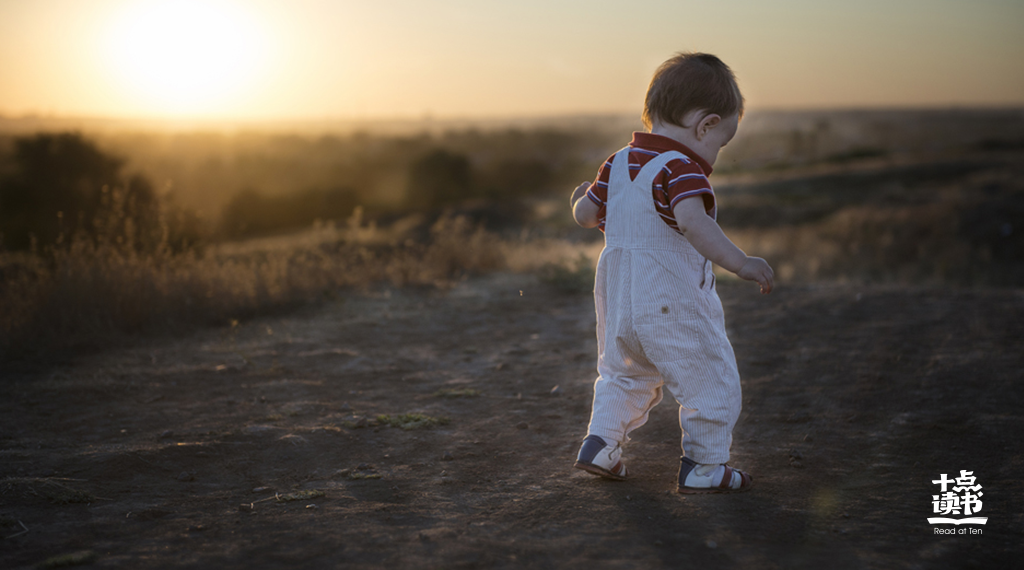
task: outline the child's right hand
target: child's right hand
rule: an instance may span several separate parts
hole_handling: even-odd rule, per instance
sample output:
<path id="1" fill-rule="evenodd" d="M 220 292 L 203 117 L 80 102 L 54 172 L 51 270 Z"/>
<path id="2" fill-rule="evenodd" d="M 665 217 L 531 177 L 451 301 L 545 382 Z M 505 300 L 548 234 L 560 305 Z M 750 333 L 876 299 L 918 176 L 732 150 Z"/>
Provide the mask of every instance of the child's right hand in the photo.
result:
<path id="1" fill-rule="evenodd" d="M 570 201 L 570 208 L 574 207 L 578 200 L 584 196 L 589 188 L 591 184 L 590 182 L 582 182 L 573 192 Z"/>
<path id="2" fill-rule="evenodd" d="M 756 257 L 747 257 L 746 261 L 742 267 L 736 274 L 741 278 L 747 280 L 755 281 L 759 284 L 762 295 L 770 293 L 773 287 L 774 279 L 774 273 L 772 269 L 764 259 Z"/>

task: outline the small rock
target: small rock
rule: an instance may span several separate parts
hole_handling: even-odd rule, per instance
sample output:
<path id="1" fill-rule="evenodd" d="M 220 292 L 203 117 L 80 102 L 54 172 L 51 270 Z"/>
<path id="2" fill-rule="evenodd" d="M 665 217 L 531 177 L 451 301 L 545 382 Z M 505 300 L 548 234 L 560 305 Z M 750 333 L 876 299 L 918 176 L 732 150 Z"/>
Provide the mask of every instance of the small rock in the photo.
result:
<path id="1" fill-rule="evenodd" d="M 188 528 L 189 533 L 190 532 L 200 532 L 208 529 L 207 528 L 206 526 L 201 524 L 196 524 L 198 525 L 193 525 Z"/>
<path id="2" fill-rule="evenodd" d="M 495 365 L 494 370 L 497 371 L 501 371 L 505 370 L 509 368 L 508 364 L 507 364 L 503 362 L 500 362 Z"/>
<path id="3" fill-rule="evenodd" d="M 705 544 L 708 548 L 713 549 L 717 548 L 717 543 L 713 540 L 707 540 Z"/>
<path id="4" fill-rule="evenodd" d="M 364 417 L 360 417 L 353 422 L 353 428 L 365 428 L 368 424 L 368 420 Z"/>
<path id="5" fill-rule="evenodd" d="M 449 451 L 445 451 L 442 456 L 442 460 L 445 461 L 450 461 L 454 460 L 454 458 L 453 454 Z"/>
<path id="6" fill-rule="evenodd" d="M 293 434 L 286 434 L 278 439 L 278 441 L 286 443 L 293 445 L 301 445 L 309 442 L 303 437 L 299 435 Z"/>
<path id="7" fill-rule="evenodd" d="M 519 429 L 527 429 L 529 428 L 529 424 L 527 422 L 523 421 L 524 422 L 520 422 L 515 426 Z"/>
<path id="8" fill-rule="evenodd" d="M 255 508 L 254 503 L 249 503 L 245 504 L 240 504 L 238 508 L 239 513 L 240 512 L 251 512 L 255 511 Z"/>
<path id="9" fill-rule="evenodd" d="M 346 402 L 341 405 L 339 409 L 341 411 L 351 411 L 352 407 Z"/>
<path id="10" fill-rule="evenodd" d="M 803 457 L 802 453 L 798 450 L 794 448 L 790 450 L 789 457 L 793 460 L 801 460 L 804 458 Z"/>
<path id="11" fill-rule="evenodd" d="M 813 440 L 813 438 L 811 434 L 806 434 L 804 438 L 803 439 L 804 442 L 812 442 Z"/>
<path id="12" fill-rule="evenodd" d="M 442 470 L 442 471 L 440 474 L 441 477 L 445 477 L 449 475 L 448 474 L 446 470 Z"/>
<path id="13" fill-rule="evenodd" d="M 265 486 L 260 486 L 262 487 L 257 487 L 252 490 L 253 493 L 263 493 L 272 492 L 273 488 Z"/>
<path id="14" fill-rule="evenodd" d="M 563 393 L 563 391 L 558 384 L 550 390 L 550 395 L 553 396 L 561 396 Z"/>
<path id="15" fill-rule="evenodd" d="M 844 513 L 843 512 L 842 517 L 846 519 L 850 518 L 850 515 L 848 513 Z"/>
<path id="16" fill-rule="evenodd" d="M 357 470 L 363 471 L 370 470 L 374 469 L 374 466 L 371 464 L 365 463 L 361 463 L 357 466 Z"/>
<path id="17" fill-rule="evenodd" d="M 309 504 L 304 507 L 307 509 L 314 510 L 318 509 L 318 506 L 315 504 Z"/>
<path id="18" fill-rule="evenodd" d="M 178 475 L 177 480 L 181 482 L 191 482 L 195 480 L 194 474 L 187 472 L 183 471 Z"/>
<path id="19" fill-rule="evenodd" d="M 654 543 L 654 545 L 659 546 L 663 546 L 664 544 L 665 543 L 661 540 L 655 540 Z"/>
<path id="20" fill-rule="evenodd" d="M 159 439 L 165 439 L 170 438 L 174 436 L 174 432 L 171 430 L 165 430 L 160 434 Z"/>

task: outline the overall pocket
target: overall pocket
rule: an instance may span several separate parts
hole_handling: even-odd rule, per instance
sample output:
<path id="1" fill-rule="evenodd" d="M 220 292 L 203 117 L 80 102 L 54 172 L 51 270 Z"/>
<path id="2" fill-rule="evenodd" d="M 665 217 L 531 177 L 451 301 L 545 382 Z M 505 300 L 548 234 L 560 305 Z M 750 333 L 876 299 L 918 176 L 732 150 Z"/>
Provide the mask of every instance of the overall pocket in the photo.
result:
<path id="1" fill-rule="evenodd" d="M 699 350 L 702 343 L 700 336 L 699 316 L 694 302 L 682 302 L 676 301 L 639 305 L 634 308 L 637 335 L 646 356 L 653 363 L 673 362 L 693 357 L 695 351 Z"/>

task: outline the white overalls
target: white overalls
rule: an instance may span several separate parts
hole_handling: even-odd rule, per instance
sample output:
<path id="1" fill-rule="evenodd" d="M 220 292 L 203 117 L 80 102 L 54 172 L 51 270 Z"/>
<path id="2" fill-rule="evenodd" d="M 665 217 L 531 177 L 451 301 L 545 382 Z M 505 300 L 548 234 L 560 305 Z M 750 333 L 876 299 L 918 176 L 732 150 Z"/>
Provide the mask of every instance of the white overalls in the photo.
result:
<path id="1" fill-rule="evenodd" d="M 681 153 L 669 150 L 650 160 L 632 181 L 629 176 L 628 146 L 615 155 L 610 175 L 605 226 L 605 245 L 598 262 L 595 287 L 598 347 L 598 369 L 589 434 L 624 444 L 630 432 L 647 422 L 650 409 L 661 401 L 663 384 L 679 403 L 683 454 L 701 464 L 728 462 L 733 429 L 741 409 L 741 388 L 735 357 L 726 334 L 722 305 L 715 289 L 711 264 L 681 235 L 660 219 L 652 200 L 652 181 L 670 159 L 684 157 Z"/>

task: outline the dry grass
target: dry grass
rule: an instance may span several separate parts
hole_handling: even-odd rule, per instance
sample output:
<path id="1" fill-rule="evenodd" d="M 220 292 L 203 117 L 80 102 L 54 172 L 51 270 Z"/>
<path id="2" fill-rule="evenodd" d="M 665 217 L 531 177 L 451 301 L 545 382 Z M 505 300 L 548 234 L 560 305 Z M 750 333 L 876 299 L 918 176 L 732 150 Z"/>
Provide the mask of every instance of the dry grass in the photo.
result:
<path id="1" fill-rule="evenodd" d="M 27 351 L 45 354 L 48 350 L 107 344 L 113 339 L 140 333 L 174 332 L 198 325 L 225 324 L 251 315 L 298 306 L 336 293 L 340 288 L 361 288 L 384 282 L 400 285 L 446 286 L 469 274 L 498 270 L 507 267 L 499 239 L 461 218 L 442 218 L 433 226 L 427 243 L 394 242 L 395 235 L 365 225 L 357 218 L 345 227 L 321 226 L 297 236 L 213 247 L 201 252 L 174 253 L 164 246 L 144 253 L 113 240 L 74 239 L 71 244 L 39 254 L 0 253 L 0 356 Z"/>
<path id="2" fill-rule="evenodd" d="M 256 315 L 279 311 L 377 285 L 447 287 L 469 275 L 498 271 L 532 273 L 556 290 L 585 295 L 592 290 L 593 270 L 603 242 L 575 243 L 568 240 L 540 238 L 501 238 L 459 217 L 444 217 L 435 223 L 425 239 L 409 240 L 423 220 L 414 216 L 383 228 L 364 222 L 358 210 L 345 225 L 322 224 L 299 234 L 226 243 L 176 254 L 165 244 L 143 251 L 114 239 L 80 239 L 43 253 L 0 252 L 0 360 L 22 353 L 50 356 L 55 350 L 107 346 L 140 334 L 175 334 L 198 326 L 223 325 Z M 722 192 L 723 209 L 748 213 L 746 218 L 734 215 L 725 233 L 746 252 L 769 259 L 780 281 L 839 281 L 1018 286 L 1024 278 L 1024 235 L 1017 220 L 1024 207 L 1018 154 L 951 172 L 941 170 L 945 163 L 866 168 L 848 173 L 814 174 L 783 181 L 748 182 Z"/>
<path id="3" fill-rule="evenodd" d="M 729 236 L 742 249 L 770 260 L 780 280 L 809 282 L 819 280 L 940 284 L 944 283 L 971 284 L 970 266 L 971 252 L 969 246 L 947 229 L 956 227 L 955 211 L 945 205 L 930 205 L 925 207 L 882 209 L 871 207 L 854 207 L 845 209 L 817 223 L 792 227 L 738 230 L 729 230 Z"/>

